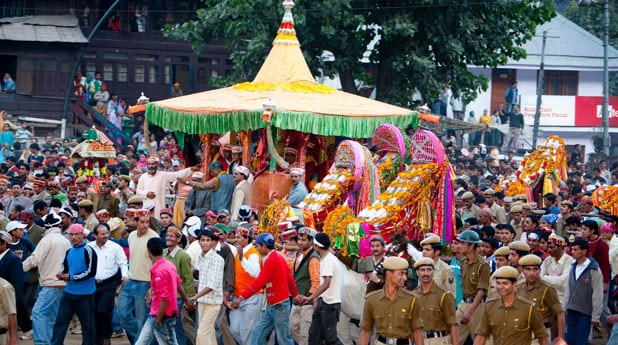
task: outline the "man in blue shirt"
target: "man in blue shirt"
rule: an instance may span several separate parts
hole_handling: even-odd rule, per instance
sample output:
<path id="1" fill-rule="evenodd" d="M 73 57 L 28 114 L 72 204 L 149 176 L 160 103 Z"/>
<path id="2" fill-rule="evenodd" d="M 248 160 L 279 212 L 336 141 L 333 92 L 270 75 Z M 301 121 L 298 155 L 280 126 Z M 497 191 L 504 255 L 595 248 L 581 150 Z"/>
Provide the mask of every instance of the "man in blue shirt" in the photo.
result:
<path id="1" fill-rule="evenodd" d="M 79 224 L 73 224 L 68 229 L 72 247 L 67 250 L 65 258 L 61 268 L 61 272 L 57 274 L 57 278 L 67 282 L 65 287 L 53 331 L 52 345 L 62 345 L 70 322 L 75 312 L 78 316 L 82 329 L 82 344 L 95 344 L 94 314 L 95 298 L 95 276 L 97 269 L 97 255 L 91 246 L 86 245 L 84 230 L 83 226 Z"/>

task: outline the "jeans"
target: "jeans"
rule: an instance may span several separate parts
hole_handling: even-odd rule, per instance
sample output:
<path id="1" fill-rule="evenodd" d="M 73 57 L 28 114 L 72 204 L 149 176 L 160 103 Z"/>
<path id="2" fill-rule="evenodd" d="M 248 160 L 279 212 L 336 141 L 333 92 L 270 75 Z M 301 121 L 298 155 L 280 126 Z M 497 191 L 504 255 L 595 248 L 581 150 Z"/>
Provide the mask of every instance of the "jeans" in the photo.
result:
<path id="1" fill-rule="evenodd" d="M 312 316 L 312 322 L 309 331 L 309 345 L 321 345 L 325 343 L 328 345 L 334 344 L 335 345 L 342 345 L 342 343 L 338 337 L 337 332 L 337 325 L 339 318 L 341 304 L 339 303 L 328 304 L 323 302 L 322 298 L 318 298 L 317 306 Z"/>
<path id="2" fill-rule="evenodd" d="M 584 345 L 588 344 L 588 342 L 591 330 L 591 324 L 592 320 L 591 315 L 587 315 L 580 312 L 568 309 L 567 314 L 567 319 L 565 341 L 570 345 Z"/>
<path id="3" fill-rule="evenodd" d="M 152 345 L 154 340 L 160 345 L 178 345 L 175 332 L 176 316 L 172 317 L 165 317 L 162 322 L 161 326 L 156 324 L 156 316 L 149 316 L 144 325 L 135 344 L 138 345 Z"/>
<path id="4" fill-rule="evenodd" d="M 276 335 L 277 345 L 294 345 L 290 330 L 290 302 L 288 298 L 282 302 L 272 306 L 267 304 L 266 309 L 258 323 L 251 333 L 251 345 L 261 345 L 266 343 L 267 337 L 271 334 L 274 328 Z"/>
<path id="5" fill-rule="evenodd" d="M 94 294 L 86 295 L 75 295 L 64 292 L 62 297 L 53 331 L 52 345 L 63 345 L 66 334 L 69 324 L 72 319 L 74 314 L 77 314 L 81 325 L 82 333 L 82 344 L 95 344 L 95 323 L 94 319 L 95 307 L 95 299 Z"/>
<path id="6" fill-rule="evenodd" d="M 178 312 L 176 321 L 175 326 L 175 331 L 178 345 L 185 345 L 186 343 L 186 338 L 184 332 L 182 318 L 180 311 L 184 310 L 183 309 L 184 302 L 181 298 L 177 298 L 177 307 Z"/>
<path id="7" fill-rule="evenodd" d="M 618 344 L 618 323 L 615 323 L 612 328 L 610 334 L 609 340 L 608 340 L 607 344 Z"/>
<path id="8" fill-rule="evenodd" d="M 32 310 L 33 332 L 34 345 L 47 345 L 51 344 L 54 326 L 63 294 L 63 288 L 41 287 Z"/>
<path id="9" fill-rule="evenodd" d="M 118 321 L 123 325 L 130 343 L 134 344 L 140 333 L 140 329 L 144 326 L 149 312 L 145 298 L 150 287 L 150 282 L 131 280 L 129 280 L 122 289 L 119 296 L 117 310 Z"/>

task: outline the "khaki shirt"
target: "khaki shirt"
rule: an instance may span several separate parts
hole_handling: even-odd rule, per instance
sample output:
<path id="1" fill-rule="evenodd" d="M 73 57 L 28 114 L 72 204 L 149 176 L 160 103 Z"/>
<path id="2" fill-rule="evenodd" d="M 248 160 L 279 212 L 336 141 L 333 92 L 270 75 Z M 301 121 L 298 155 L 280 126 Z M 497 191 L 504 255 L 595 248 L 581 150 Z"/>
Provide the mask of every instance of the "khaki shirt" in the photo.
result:
<path id="1" fill-rule="evenodd" d="M 490 208 L 495 219 L 497 224 L 505 224 L 507 221 L 506 212 L 505 214 L 505 209 L 496 203 L 494 202 Z"/>
<path id="2" fill-rule="evenodd" d="M 479 289 L 488 291 L 489 287 L 490 267 L 484 258 L 476 254 L 474 260 L 470 261 L 465 257 L 461 265 L 462 284 L 463 297 L 475 297 Z"/>
<path id="3" fill-rule="evenodd" d="M 375 325 L 378 335 L 389 338 L 410 339 L 414 330 L 423 328 L 423 322 L 420 316 L 420 307 L 417 299 L 412 293 L 400 287 L 395 297 L 392 301 L 386 296 L 383 289 L 375 291 L 367 295 L 364 308 L 363 317 L 360 324 L 361 329 L 371 331 Z"/>
<path id="4" fill-rule="evenodd" d="M 562 311 L 562 307 L 556 291 L 553 287 L 547 285 L 541 282 L 540 279 L 530 288 L 526 283 L 517 286 L 517 295 L 522 297 L 534 303 L 536 307 L 541 313 L 544 323 L 551 322 L 553 316 Z"/>
<path id="5" fill-rule="evenodd" d="M 440 259 L 438 259 L 435 265 L 434 272 L 434 283 L 440 288 L 445 291 L 450 292 L 454 297 L 456 294 L 456 289 L 455 282 L 454 273 L 450 265 L 446 263 Z M 420 281 L 419 284 L 420 287 Z"/>
<path id="6" fill-rule="evenodd" d="M 431 289 L 426 293 L 423 292 L 422 287 L 417 287 L 413 292 L 419 304 L 420 316 L 423 321 L 424 329 L 428 332 L 448 331 L 451 325 L 456 325 L 457 323 L 454 297 L 451 293 L 440 288 L 433 283 Z"/>
<path id="7" fill-rule="evenodd" d="M 0 278 L 0 328 L 8 328 L 8 316 L 12 314 L 16 314 L 16 310 L 15 293 L 13 286 L 9 282 L 2 278 Z"/>
<path id="8" fill-rule="evenodd" d="M 480 207 L 474 204 L 469 208 L 464 206 L 461 211 L 461 215 L 463 220 L 470 218 L 474 218 L 478 219 L 478 216 L 480 212 Z"/>
<path id="9" fill-rule="evenodd" d="M 475 335 L 489 336 L 493 336 L 494 343 L 502 345 L 513 345 L 530 344 L 532 339 L 532 331 L 536 338 L 548 337 L 540 312 L 529 302 L 517 296 L 511 306 L 505 307 L 501 298 L 490 300 L 482 305 L 481 321 L 476 331 Z"/>
<path id="10" fill-rule="evenodd" d="M 84 226 L 84 228 L 88 229 L 89 231 L 93 231 L 95 227 L 99 224 L 99 222 L 96 217 L 94 213 L 91 213 L 85 221 Z"/>

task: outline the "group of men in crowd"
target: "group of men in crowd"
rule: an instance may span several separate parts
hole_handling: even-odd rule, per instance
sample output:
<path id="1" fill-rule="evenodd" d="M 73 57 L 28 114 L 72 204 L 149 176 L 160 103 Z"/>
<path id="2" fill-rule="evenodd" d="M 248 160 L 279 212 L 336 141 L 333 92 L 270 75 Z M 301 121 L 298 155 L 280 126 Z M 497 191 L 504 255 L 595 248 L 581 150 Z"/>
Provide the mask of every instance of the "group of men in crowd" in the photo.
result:
<path id="1" fill-rule="evenodd" d="M 165 152 L 146 159 L 143 169 L 124 155 L 99 179 L 73 176 L 55 162 L 30 153 L 22 163 L 8 158 L 5 178 L 0 180 L 0 204 L 5 213 L 0 222 L 0 338 L 15 343 L 20 329 L 22 339 L 34 338 L 35 344 L 62 344 L 75 313 L 80 325 L 71 327 L 88 344 L 110 344 L 112 336 L 125 334 L 131 344 L 148 344 L 155 340 L 160 344 L 265 344 L 267 340 L 281 344 L 337 344 L 348 343 L 405 344 L 484 343 L 508 344 L 545 343 L 558 337 L 571 344 L 587 344 L 593 329 L 616 324 L 618 317 L 612 309 L 618 273 L 618 239 L 615 234 L 617 219 L 595 207 L 589 193 L 602 182 L 614 184 L 618 168 L 601 165 L 589 172 L 579 165 L 570 167 L 570 178 L 559 193 L 546 193 L 537 204 L 524 195 L 505 198 L 498 185 L 499 176 L 512 167 L 513 162 L 468 162 L 457 166 L 456 201 L 458 220 L 456 239 L 448 245 L 433 233 L 417 241 L 403 240 L 403 250 L 395 250 L 395 242 L 370 233 L 372 256 L 345 261 L 326 235 L 303 225 L 302 220 L 280 223 L 278 235 L 257 232 L 259 213 L 250 207 L 254 171 L 240 163 L 241 148 L 213 145 L 215 149 L 208 180 L 198 168 L 167 167 Z M 358 321 L 342 312 L 346 268 L 337 257 L 366 280 L 356 303 L 365 303 L 362 315 Z M 302 201 L 307 193 L 302 169 L 292 168 L 290 199 Z M 170 184 L 175 186 L 176 199 L 168 200 Z M 611 341 L 618 341 L 618 326 L 614 326 Z"/>

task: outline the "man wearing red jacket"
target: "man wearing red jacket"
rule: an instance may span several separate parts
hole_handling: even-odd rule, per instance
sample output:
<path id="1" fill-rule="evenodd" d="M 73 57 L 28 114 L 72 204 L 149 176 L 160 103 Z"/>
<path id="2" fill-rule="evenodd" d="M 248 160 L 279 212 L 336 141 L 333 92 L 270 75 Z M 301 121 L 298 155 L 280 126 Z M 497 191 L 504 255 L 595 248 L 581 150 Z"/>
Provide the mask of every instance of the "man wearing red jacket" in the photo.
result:
<path id="1" fill-rule="evenodd" d="M 266 296 L 268 303 L 266 310 L 251 334 L 252 344 L 265 344 L 267 336 L 275 329 L 277 342 L 282 345 L 294 345 L 291 335 L 289 323 L 290 315 L 290 302 L 289 297 L 298 298 L 298 290 L 291 272 L 284 257 L 274 250 L 274 238 L 271 234 L 263 233 L 256 238 L 256 246 L 259 253 L 265 257 L 263 266 L 258 276 L 249 287 L 240 293 L 238 298 L 231 304 L 233 308 L 237 308 L 241 301 L 248 298 L 266 286 Z"/>

